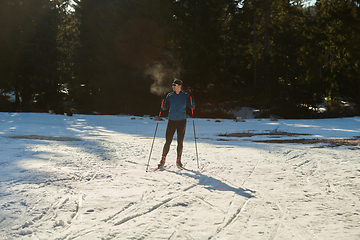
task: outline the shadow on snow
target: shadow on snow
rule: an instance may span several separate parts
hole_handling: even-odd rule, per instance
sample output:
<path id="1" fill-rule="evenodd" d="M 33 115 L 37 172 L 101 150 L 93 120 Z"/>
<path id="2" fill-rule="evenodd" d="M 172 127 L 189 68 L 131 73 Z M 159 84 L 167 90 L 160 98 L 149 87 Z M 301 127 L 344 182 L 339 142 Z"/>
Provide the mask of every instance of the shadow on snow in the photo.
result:
<path id="1" fill-rule="evenodd" d="M 249 189 L 237 188 L 231 186 L 218 179 L 208 176 L 196 171 L 192 171 L 184 172 L 185 170 L 181 172 L 173 171 L 169 170 L 168 172 L 180 175 L 189 177 L 194 179 L 197 180 L 199 185 L 203 185 L 207 190 L 212 191 L 229 191 L 234 192 L 234 193 L 244 197 L 249 198 L 256 197 L 253 195 L 255 191 Z M 195 173 L 193 174 L 190 173 Z"/>

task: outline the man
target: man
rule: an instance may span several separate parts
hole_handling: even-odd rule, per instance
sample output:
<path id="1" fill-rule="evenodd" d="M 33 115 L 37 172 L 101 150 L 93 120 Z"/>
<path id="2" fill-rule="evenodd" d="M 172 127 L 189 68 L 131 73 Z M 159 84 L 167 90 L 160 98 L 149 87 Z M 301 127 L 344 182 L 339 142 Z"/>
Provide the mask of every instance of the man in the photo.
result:
<path id="1" fill-rule="evenodd" d="M 191 103 L 189 95 L 181 90 L 182 86 L 182 81 L 178 79 L 175 79 L 172 85 L 173 91 L 167 95 L 163 105 L 162 109 L 165 110 L 169 109 L 168 123 L 166 131 L 166 141 L 163 148 L 162 158 L 159 164 L 158 163 L 158 168 L 163 168 L 165 163 L 166 157 L 169 151 L 171 142 L 172 142 L 175 131 L 177 131 L 177 157 L 176 164 L 178 167 L 182 167 L 181 158 L 183 147 L 183 140 L 185 135 L 186 125 L 186 107 L 193 108 L 193 110 L 195 106 L 194 102 Z"/>

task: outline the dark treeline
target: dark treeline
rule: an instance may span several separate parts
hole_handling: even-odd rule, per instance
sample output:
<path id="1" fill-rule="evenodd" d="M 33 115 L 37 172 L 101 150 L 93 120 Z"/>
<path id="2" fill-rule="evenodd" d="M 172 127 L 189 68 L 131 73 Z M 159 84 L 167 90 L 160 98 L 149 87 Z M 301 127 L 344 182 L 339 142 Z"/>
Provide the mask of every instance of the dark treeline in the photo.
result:
<path id="1" fill-rule="evenodd" d="M 220 110 L 245 106 L 261 109 L 288 118 L 305 118 L 318 116 L 308 108 L 315 108 L 327 98 L 327 116 L 350 116 L 359 113 L 360 99 L 360 4 L 358 0 L 318 0 L 315 6 L 308 7 L 300 0 L 85 0 L 1 0 L 0 5 L 0 111 L 46 111 L 51 109 L 59 113 L 73 110 L 85 113 L 99 112 L 106 114 L 156 114 L 159 108 L 161 94 L 171 90 L 171 83 L 174 78 L 181 78 L 185 84 L 184 89 L 190 86 L 195 94 L 198 116 L 220 116 Z M 351 102 L 350 107 L 344 107 L 343 102 Z M 11 103 L 7 96 L 15 99 Z"/>

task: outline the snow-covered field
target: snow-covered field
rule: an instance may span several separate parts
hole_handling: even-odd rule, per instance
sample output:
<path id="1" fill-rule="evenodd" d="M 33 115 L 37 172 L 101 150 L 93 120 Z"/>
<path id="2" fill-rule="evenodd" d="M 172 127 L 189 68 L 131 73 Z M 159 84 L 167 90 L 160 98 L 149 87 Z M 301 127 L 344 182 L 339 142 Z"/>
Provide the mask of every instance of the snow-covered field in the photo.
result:
<path id="1" fill-rule="evenodd" d="M 335 239 L 360 239 L 360 169 L 359 146 L 328 147 L 323 145 L 254 143 L 250 140 L 309 138 L 351 138 L 360 136 L 360 117 L 322 120 L 281 120 L 273 122 L 266 119 L 237 122 L 231 120 L 195 119 L 200 168 L 197 168 L 192 119 L 188 119 L 182 162 L 192 171 L 180 171 L 175 167 L 176 141 L 172 144 L 167 160 L 168 169 L 163 171 L 145 172 L 156 125 L 156 121 L 146 118 L 126 116 L 101 116 L 79 115 L 69 116 L 34 113 L 0 113 L 0 239 L 194 239 Z M 160 121 L 150 164 L 154 168 L 160 161 L 167 121 Z M 265 133 L 278 131 L 310 134 L 314 136 L 256 136 L 244 138 L 230 138 L 217 136 L 226 133 Z"/>

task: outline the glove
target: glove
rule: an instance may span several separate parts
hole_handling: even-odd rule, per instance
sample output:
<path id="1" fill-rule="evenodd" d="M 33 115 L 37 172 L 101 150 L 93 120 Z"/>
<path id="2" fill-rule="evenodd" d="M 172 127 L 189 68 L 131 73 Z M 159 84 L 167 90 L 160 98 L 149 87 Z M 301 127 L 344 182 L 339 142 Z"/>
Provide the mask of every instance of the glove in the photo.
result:
<path id="1" fill-rule="evenodd" d="M 188 91 L 190 96 L 192 96 L 192 90 L 189 86 L 188 88 Z"/>
<path id="2" fill-rule="evenodd" d="M 161 97 L 162 100 L 166 98 L 167 94 L 164 92 L 162 95 L 162 99 Z"/>

